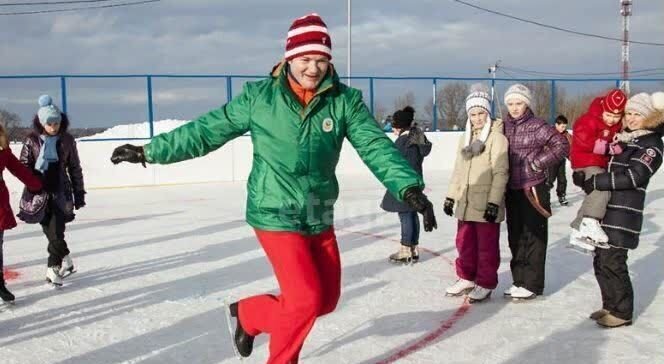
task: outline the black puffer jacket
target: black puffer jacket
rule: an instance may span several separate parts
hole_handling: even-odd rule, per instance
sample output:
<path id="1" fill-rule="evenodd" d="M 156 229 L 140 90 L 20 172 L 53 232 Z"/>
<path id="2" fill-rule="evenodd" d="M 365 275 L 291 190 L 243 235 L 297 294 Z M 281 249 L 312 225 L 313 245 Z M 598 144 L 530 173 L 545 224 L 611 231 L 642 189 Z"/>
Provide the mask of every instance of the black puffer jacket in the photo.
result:
<path id="1" fill-rule="evenodd" d="M 611 197 L 607 207 L 607 211 L 601 225 L 609 238 L 609 242 L 612 246 L 630 249 L 634 249 L 638 246 L 643 220 L 643 212 L 647 186 L 651 178 L 657 171 L 662 164 L 664 145 L 661 132 L 654 132 L 634 139 L 626 145 L 622 153 L 611 158 L 607 173 L 596 175 L 595 180 L 595 189 L 603 191 L 611 191 Z"/>
<path id="2" fill-rule="evenodd" d="M 423 131 L 417 127 L 412 127 L 411 129 L 401 134 L 395 141 L 395 145 L 416 172 L 422 176 L 423 174 L 422 166 L 424 158 L 431 152 L 432 146 L 431 142 L 427 139 Z M 415 211 L 404 203 L 399 201 L 386 190 L 381 206 L 385 211 L 392 212 L 410 212 Z"/>

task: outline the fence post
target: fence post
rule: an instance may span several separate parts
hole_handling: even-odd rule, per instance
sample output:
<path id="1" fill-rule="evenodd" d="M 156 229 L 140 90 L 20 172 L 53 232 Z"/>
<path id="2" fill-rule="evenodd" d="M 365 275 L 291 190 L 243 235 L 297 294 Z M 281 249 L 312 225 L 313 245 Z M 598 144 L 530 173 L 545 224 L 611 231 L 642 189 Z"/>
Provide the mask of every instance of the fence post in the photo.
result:
<path id="1" fill-rule="evenodd" d="M 432 108 L 432 113 L 433 117 L 432 124 L 432 131 L 437 131 L 437 107 L 436 109 L 437 101 L 437 79 L 433 78 L 433 87 Z"/>
<path id="2" fill-rule="evenodd" d="M 552 79 L 551 84 L 551 95 L 550 116 L 550 123 L 553 123 L 555 119 L 556 107 L 556 81 Z"/>
<path id="3" fill-rule="evenodd" d="M 231 101 L 232 99 L 232 78 L 233 77 L 229 76 L 227 77 L 226 78 L 226 85 L 227 91 L 226 89 L 227 95 L 227 103 Z"/>
<path id="4" fill-rule="evenodd" d="M 62 104 L 61 105 L 63 113 L 67 114 L 67 99 L 66 82 L 66 78 L 63 76 L 60 77 L 61 95 L 61 100 Z"/>
<path id="5" fill-rule="evenodd" d="M 369 78 L 369 82 L 370 102 L 370 111 L 372 115 L 375 119 L 374 108 L 374 79 L 375 78 L 371 77 Z"/>
<path id="6" fill-rule="evenodd" d="M 149 132 L 149 137 L 153 139 L 154 133 L 154 119 L 153 106 L 152 83 L 152 76 L 147 76 L 147 91 L 148 101 L 147 99 L 148 107 Z"/>
<path id="7" fill-rule="evenodd" d="M 491 102 L 491 114 L 494 118 L 498 118 L 495 115 L 495 100 L 497 97 L 497 93 L 495 90 L 495 79 L 492 79 L 491 82 L 492 99 Z"/>

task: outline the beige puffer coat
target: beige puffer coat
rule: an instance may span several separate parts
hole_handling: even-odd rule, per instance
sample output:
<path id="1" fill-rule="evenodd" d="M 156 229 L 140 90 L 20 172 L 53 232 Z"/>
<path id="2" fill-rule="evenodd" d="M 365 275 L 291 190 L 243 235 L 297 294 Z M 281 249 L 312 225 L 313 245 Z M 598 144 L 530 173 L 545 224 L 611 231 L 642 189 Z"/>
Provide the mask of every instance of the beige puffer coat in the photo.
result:
<path id="1" fill-rule="evenodd" d="M 465 221 L 486 222 L 483 216 L 489 202 L 499 205 L 499 213 L 496 222 L 501 222 L 505 219 L 504 195 L 509 176 L 508 142 L 502 131 L 503 127 L 502 119 L 494 120 L 485 144 L 485 150 L 480 154 L 471 158 L 465 157 L 461 152 L 464 147 L 464 135 L 461 136 L 457 150 L 457 156 L 447 196 L 455 201 L 455 216 L 460 220 Z M 471 142 L 478 138 L 481 129 L 473 131 Z"/>

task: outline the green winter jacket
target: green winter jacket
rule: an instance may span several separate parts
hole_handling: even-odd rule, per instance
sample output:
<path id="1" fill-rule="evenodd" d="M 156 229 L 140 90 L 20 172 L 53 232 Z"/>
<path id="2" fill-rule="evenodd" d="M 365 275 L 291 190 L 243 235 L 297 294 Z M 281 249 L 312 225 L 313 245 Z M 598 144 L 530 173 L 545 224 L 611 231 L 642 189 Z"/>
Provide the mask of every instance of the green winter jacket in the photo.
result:
<path id="1" fill-rule="evenodd" d="M 333 225 L 333 208 L 339 192 L 335 171 L 344 138 L 349 140 L 363 161 L 388 190 L 400 200 L 405 190 L 412 186 L 423 187 L 423 180 L 409 165 L 378 125 L 363 102 L 360 91 L 341 84 L 332 67 L 319 86 L 317 93 L 305 108 L 300 104 L 288 85 L 286 62 L 281 62 L 267 80 L 246 83 L 242 93 L 230 102 L 170 132 L 156 136 L 144 147 L 146 160 L 150 163 L 168 164 L 203 156 L 219 148 L 233 139 L 250 131 L 253 147 L 253 165 L 247 184 L 247 201 L 246 218 L 248 223 L 257 229 L 275 231 L 293 231 L 308 234 L 320 234 Z"/>

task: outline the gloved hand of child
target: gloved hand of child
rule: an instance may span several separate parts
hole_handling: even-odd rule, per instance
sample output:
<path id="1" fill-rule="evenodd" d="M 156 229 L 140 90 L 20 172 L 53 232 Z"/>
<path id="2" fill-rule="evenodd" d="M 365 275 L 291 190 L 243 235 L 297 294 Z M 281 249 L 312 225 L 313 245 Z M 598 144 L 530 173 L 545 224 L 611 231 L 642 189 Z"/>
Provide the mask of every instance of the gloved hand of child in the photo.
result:
<path id="1" fill-rule="evenodd" d="M 594 154 L 605 155 L 609 154 L 609 144 L 606 140 L 598 139 L 595 142 L 594 146 L 593 151 Z"/>

